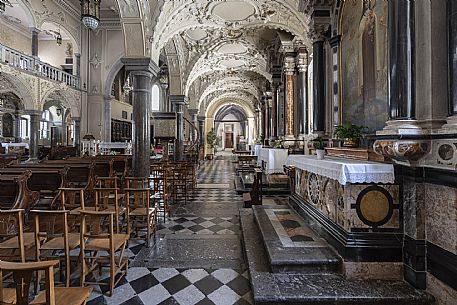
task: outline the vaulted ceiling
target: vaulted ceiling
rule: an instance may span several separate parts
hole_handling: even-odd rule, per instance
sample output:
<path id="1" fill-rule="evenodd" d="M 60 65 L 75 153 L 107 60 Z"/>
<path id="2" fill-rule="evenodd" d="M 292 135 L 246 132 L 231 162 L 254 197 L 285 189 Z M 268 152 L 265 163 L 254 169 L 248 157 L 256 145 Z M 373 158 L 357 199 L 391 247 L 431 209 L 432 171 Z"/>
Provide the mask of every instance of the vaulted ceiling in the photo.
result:
<path id="1" fill-rule="evenodd" d="M 268 53 L 277 41 L 285 45 L 294 46 L 309 46 L 307 35 L 308 18 L 305 14 L 298 12 L 298 0 L 235 0 L 217 1 L 195 0 L 166 1 L 158 20 L 153 39 L 152 56 L 157 58 L 163 50 L 174 49 L 177 56 L 168 63 L 170 74 L 179 75 L 179 85 L 169 84 L 188 97 L 190 108 L 198 109 L 202 115 L 211 103 L 224 99 L 229 102 L 232 97 L 247 104 L 251 109 L 255 109 L 268 81 L 272 79 L 268 57 Z M 171 81 L 178 81 L 175 76 Z"/>

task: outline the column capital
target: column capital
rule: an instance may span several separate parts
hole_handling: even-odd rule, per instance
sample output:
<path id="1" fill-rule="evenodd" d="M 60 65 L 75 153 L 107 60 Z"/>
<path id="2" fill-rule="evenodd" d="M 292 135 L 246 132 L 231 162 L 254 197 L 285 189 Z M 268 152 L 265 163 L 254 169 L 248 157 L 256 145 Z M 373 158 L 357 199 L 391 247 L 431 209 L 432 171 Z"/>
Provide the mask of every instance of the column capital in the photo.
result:
<path id="1" fill-rule="evenodd" d="M 185 95 L 170 95 L 169 98 L 170 102 L 175 105 L 182 105 L 186 104 L 186 101 L 187 99 Z"/>
<path id="2" fill-rule="evenodd" d="M 312 24 L 309 29 L 308 36 L 312 41 L 313 43 L 320 42 L 324 41 L 326 37 L 325 36 L 326 33 L 329 27 L 329 24 L 325 23 L 320 23 L 316 24 Z"/>
<path id="3" fill-rule="evenodd" d="M 33 33 L 37 33 L 37 34 L 41 32 L 41 30 L 35 27 L 29 27 L 30 32 Z"/>
<path id="4" fill-rule="evenodd" d="M 24 110 L 23 113 L 25 115 L 30 115 L 31 117 L 34 116 L 39 116 L 41 117 L 43 113 L 42 111 L 38 110 Z"/>
<path id="5" fill-rule="evenodd" d="M 286 56 L 284 62 L 284 73 L 287 75 L 293 75 L 295 72 L 295 66 L 296 68 L 295 62 L 295 58 L 291 56 Z"/>
<path id="6" fill-rule="evenodd" d="M 297 67 L 299 72 L 307 72 L 308 66 L 308 53 L 306 49 L 305 48 L 305 52 L 302 52 L 297 55 L 297 63 L 296 61 Z"/>
<path id="7" fill-rule="evenodd" d="M 121 61 L 125 66 L 125 70 L 128 72 L 139 73 L 144 72 L 152 74 L 153 77 L 155 77 L 159 74 L 160 70 L 160 69 L 155 62 L 153 62 L 151 58 L 145 57 L 124 57 L 120 59 L 122 60 Z"/>

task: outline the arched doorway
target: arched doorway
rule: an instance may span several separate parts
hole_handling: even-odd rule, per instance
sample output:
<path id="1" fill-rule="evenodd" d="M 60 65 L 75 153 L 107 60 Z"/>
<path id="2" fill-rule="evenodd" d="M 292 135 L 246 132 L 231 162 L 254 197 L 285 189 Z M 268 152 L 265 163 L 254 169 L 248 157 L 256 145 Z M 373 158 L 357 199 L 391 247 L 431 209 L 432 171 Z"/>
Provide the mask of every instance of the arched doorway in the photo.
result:
<path id="1" fill-rule="evenodd" d="M 221 148 L 225 150 L 226 149 L 247 150 L 247 127 L 248 123 L 247 116 L 245 112 L 241 107 L 237 105 L 230 104 L 222 107 L 217 112 L 214 120 L 215 128 L 218 137 L 220 137 Z"/>

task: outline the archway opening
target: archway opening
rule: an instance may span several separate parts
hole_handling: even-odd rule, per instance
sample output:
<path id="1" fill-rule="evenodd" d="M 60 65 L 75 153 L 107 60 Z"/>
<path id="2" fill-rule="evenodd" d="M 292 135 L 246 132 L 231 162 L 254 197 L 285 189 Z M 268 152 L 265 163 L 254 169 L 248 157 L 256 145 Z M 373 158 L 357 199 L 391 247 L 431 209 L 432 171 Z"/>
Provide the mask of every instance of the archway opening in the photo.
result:
<path id="1" fill-rule="evenodd" d="M 228 149 L 243 150 L 247 150 L 247 136 L 249 131 L 248 128 L 248 120 L 246 112 L 240 106 L 233 104 L 229 104 L 221 107 L 216 113 L 214 120 L 215 130 L 217 135 L 220 139 L 220 147 L 224 150 Z"/>

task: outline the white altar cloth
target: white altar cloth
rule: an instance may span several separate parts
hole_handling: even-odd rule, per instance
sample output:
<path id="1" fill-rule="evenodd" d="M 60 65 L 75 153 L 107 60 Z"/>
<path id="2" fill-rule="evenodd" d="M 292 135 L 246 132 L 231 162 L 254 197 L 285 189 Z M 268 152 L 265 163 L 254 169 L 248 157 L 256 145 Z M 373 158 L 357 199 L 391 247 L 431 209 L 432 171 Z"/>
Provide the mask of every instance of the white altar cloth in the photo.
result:
<path id="1" fill-rule="evenodd" d="M 288 156 L 288 149 L 260 148 L 258 158 L 259 165 L 261 165 L 262 161 L 265 163 L 265 173 L 267 174 L 280 173 L 284 173 L 283 167 L 286 163 Z"/>
<path id="2" fill-rule="evenodd" d="M 318 160 L 316 156 L 306 155 L 290 155 L 286 162 L 286 165 L 291 165 L 301 169 L 336 180 L 342 185 L 346 185 L 348 183 L 394 183 L 395 177 L 394 172 L 394 168 L 392 164 L 381 163 L 368 161 L 339 158 L 326 156 L 324 160 Z"/>
<path id="3" fill-rule="evenodd" d="M 254 148 L 252 152 L 253 155 L 259 156 L 259 152 L 262 147 L 262 145 L 256 145 L 258 144 L 254 145 Z"/>

